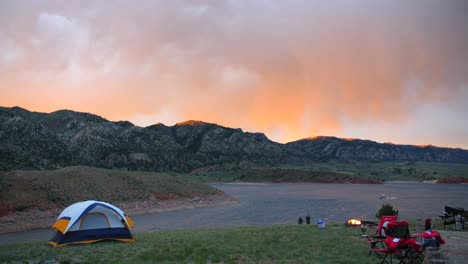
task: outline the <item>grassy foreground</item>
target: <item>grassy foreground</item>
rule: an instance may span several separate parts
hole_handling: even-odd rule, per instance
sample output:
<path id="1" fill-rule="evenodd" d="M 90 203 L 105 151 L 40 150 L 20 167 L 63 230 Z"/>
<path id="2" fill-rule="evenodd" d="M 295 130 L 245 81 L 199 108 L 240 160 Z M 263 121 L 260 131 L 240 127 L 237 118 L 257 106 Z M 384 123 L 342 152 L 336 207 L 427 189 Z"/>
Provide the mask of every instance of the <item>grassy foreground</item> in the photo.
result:
<path id="1" fill-rule="evenodd" d="M 246 227 L 222 229 L 190 230 L 171 230 L 141 233 L 135 235 L 137 242 L 133 243 L 109 242 L 53 248 L 42 242 L 7 245 L 0 246 L 0 262 L 65 263 L 364 263 L 375 263 L 378 259 L 374 256 L 368 256 L 368 245 L 360 236 L 360 232 L 358 228 L 345 227 L 341 224 L 332 224 L 324 230 L 319 230 L 313 225 L 296 225 L 265 227 Z"/>

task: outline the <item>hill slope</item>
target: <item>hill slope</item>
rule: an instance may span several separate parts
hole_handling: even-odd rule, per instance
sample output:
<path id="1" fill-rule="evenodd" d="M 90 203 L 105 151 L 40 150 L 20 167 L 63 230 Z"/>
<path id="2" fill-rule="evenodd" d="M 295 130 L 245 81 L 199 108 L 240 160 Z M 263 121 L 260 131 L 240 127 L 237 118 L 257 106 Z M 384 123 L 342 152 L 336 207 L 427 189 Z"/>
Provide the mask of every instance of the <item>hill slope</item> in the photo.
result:
<path id="1" fill-rule="evenodd" d="M 126 168 L 132 170 L 171 171 L 190 171 L 194 169 L 217 164 L 249 162 L 262 165 L 286 164 L 303 165 L 313 162 L 331 160 L 345 162 L 352 160 L 370 162 L 395 161 L 414 161 L 468 163 L 468 151 L 460 149 L 383 144 L 367 140 L 348 140 L 331 137 L 319 137 L 282 144 L 269 140 L 264 134 L 244 132 L 240 129 L 235 129 L 198 121 L 189 121 L 171 126 L 160 124 L 144 127 L 138 127 L 127 121 L 112 122 L 92 114 L 61 110 L 49 114 L 33 112 L 17 107 L 9 108 L 0 107 L 0 170 L 29 169 L 45 169 L 79 165 L 108 168 Z"/>
<path id="2" fill-rule="evenodd" d="M 102 200 L 108 202 L 115 203 L 139 201 L 152 199 L 163 200 L 167 199 L 188 198 L 200 195 L 210 195 L 219 193 L 218 190 L 200 182 L 172 175 L 150 172 L 132 172 L 84 167 L 70 167 L 62 169 L 45 171 L 28 171 L 0 172 L 0 215 L 15 211 L 23 211 L 32 208 L 43 210 L 58 208 L 62 208 L 76 202 L 86 200 Z"/>

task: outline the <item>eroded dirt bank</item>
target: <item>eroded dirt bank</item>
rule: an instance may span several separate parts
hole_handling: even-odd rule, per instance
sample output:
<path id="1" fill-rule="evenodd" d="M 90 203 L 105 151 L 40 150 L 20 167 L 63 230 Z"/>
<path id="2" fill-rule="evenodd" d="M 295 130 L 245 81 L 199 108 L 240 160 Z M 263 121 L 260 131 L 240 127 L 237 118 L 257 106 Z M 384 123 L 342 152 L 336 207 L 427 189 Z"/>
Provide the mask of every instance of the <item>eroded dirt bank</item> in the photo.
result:
<path id="1" fill-rule="evenodd" d="M 156 197 L 142 201 L 126 202 L 115 205 L 123 210 L 126 214 L 130 216 L 159 213 L 164 212 L 214 206 L 230 205 L 239 203 L 239 201 L 228 195 L 219 193 L 212 195 L 202 195 L 191 198 L 177 199 L 159 199 Z M 0 234 L 24 231 L 34 229 L 47 228 L 51 227 L 54 222 L 64 208 L 57 208 L 46 210 L 32 209 L 20 212 L 16 212 L 0 217 Z"/>

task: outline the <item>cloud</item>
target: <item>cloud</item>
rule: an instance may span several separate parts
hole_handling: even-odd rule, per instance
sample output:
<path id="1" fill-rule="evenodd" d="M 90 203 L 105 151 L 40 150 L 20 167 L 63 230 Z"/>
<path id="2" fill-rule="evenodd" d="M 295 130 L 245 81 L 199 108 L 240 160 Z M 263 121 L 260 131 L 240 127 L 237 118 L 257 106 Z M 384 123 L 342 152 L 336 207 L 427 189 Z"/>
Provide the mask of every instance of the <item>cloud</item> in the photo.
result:
<path id="1" fill-rule="evenodd" d="M 20 105 L 42 111 L 70 108 L 100 114 L 114 120 L 131 119 L 138 123 L 158 122 L 155 117 L 172 122 L 197 119 L 264 132 L 282 142 L 315 135 L 343 135 L 365 130 L 371 124 L 379 124 L 383 127 L 401 128 L 408 136 L 403 139 L 391 131 L 377 130 L 367 137 L 389 141 L 418 139 L 421 133 L 431 133 L 435 144 L 449 142 L 448 135 L 468 133 L 468 125 L 456 125 L 456 120 L 468 110 L 461 98 L 468 88 L 468 36 L 466 30 L 468 6 L 465 1 L 374 1 L 370 0 L 334 1 L 142 1 L 135 3 L 129 1 L 68 3 L 48 1 L 30 5 L 28 1 L 2 2 L 0 8 L 0 47 L 8 47 L 0 52 L 1 70 L 10 74 L 0 75 L 2 94 L 0 105 Z M 421 115 L 416 113 L 424 107 L 431 116 L 426 123 L 447 127 L 447 138 L 442 133 L 428 131 L 428 126 L 419 124 Z"/>
<path id="2" fill-rule="evenodd" d="M 0 70 L 4 69 L 8 67 L 12 67 L 18 62 L 22 59 L 23 53 L 22 49 L 18 47 L 17 46 L 12 39 L 7 36 L 6 35 L 6 34 L 0 32 Z"/>
<path id="3" fill-rule="evenodd" d="M 218 85 L 220 89 L 230 89 L 234 90 L 247 89 L 254 89 L 258 82 L 259 76 L 258 78 L 257 74 L 246 68 L 242 66 L 235 66 L 227 65 L 219 72 L 214 73 L 219 79 L 219 83 Z"/>
<path id="4" fill-rule="evenodd" d="M 37 19 L 36 31 L 33 37 L 33 42 L 38 54 L 39 63 L 44 66 L 45 65 L 47 70 L 56 71 L 66 71 L 67 75 L 73 80 L 80 79 L 81 69 L 81 62 L 88 47 L 89 37 L 88 30 L 77 22 L 60 14 L 51 14 L 46 12 L 40 13 Z"/>

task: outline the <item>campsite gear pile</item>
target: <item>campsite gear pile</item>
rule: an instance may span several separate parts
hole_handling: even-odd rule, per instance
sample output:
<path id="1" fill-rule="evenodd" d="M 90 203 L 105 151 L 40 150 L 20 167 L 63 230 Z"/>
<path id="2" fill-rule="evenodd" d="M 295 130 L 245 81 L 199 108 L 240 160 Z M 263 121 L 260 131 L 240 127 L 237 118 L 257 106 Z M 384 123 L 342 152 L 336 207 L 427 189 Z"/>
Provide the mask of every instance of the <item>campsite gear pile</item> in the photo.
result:
<path id="1" fill-rule="evenodd" d="M 423 232 L 422 231 L 421 236 L 423 240 L 423 249 L 425 249 L 427 247 L 433 247 L 437 249 L 439 249 L 440 244 L 445 244 L 445 240 L 443 239 L 438 231 L 427 230 Z"/>
<path id="2" fill-rule="evenodd" d="M 457 231 L 462 231 L 464 228 L 465 222 L 468 222 L 468 211 L 466 211 L 462 208 L 458 208 L 447 206 L 445 206 L 443 214 L 443 215 L 438 216 L 443 220 L 444 229 L 445 231 L 445 226 L 448 225 L 454 225 L 454 230 Z"/>
<path id="3" fill-rule="evenodd" d="M 376 255 L 379 259 L 381 263 L 392 263 L 393 260 L 397 260 L 401 263 L 412 263 L 421 261 L 423 258 L 423 251 L 428 247 L 438 248 L 440 244 L 444 244 L 445 242 L 438 231 L 431 231 L 430 220 L 425 222 L 430 224 L 426 225 L 425 232 L 410 235 L 408 222 L 404 221 L 397 221 L 397 216 L 382 216 L 379 222 L 375 235 L 362 234 L 362 236 L 366 238 L 369 243 L 370 247 L 369 255 Z"/>
<path id="4" fill-rule="evenodd" d="M 132 220 L 120 209 L 108 203 L 104 202 L 90 200 L 73 204 L 63 210 L 52 227 L 50 228 L 58 230 L 49 243 L 49 244 L 55 247 L 65 246 L 71 244 L 82 244 L 91 243 L 104 240 L 116 240 L 124 242 L 131 242 L 135 241 L 130 230 L 134 225 Z"/>

